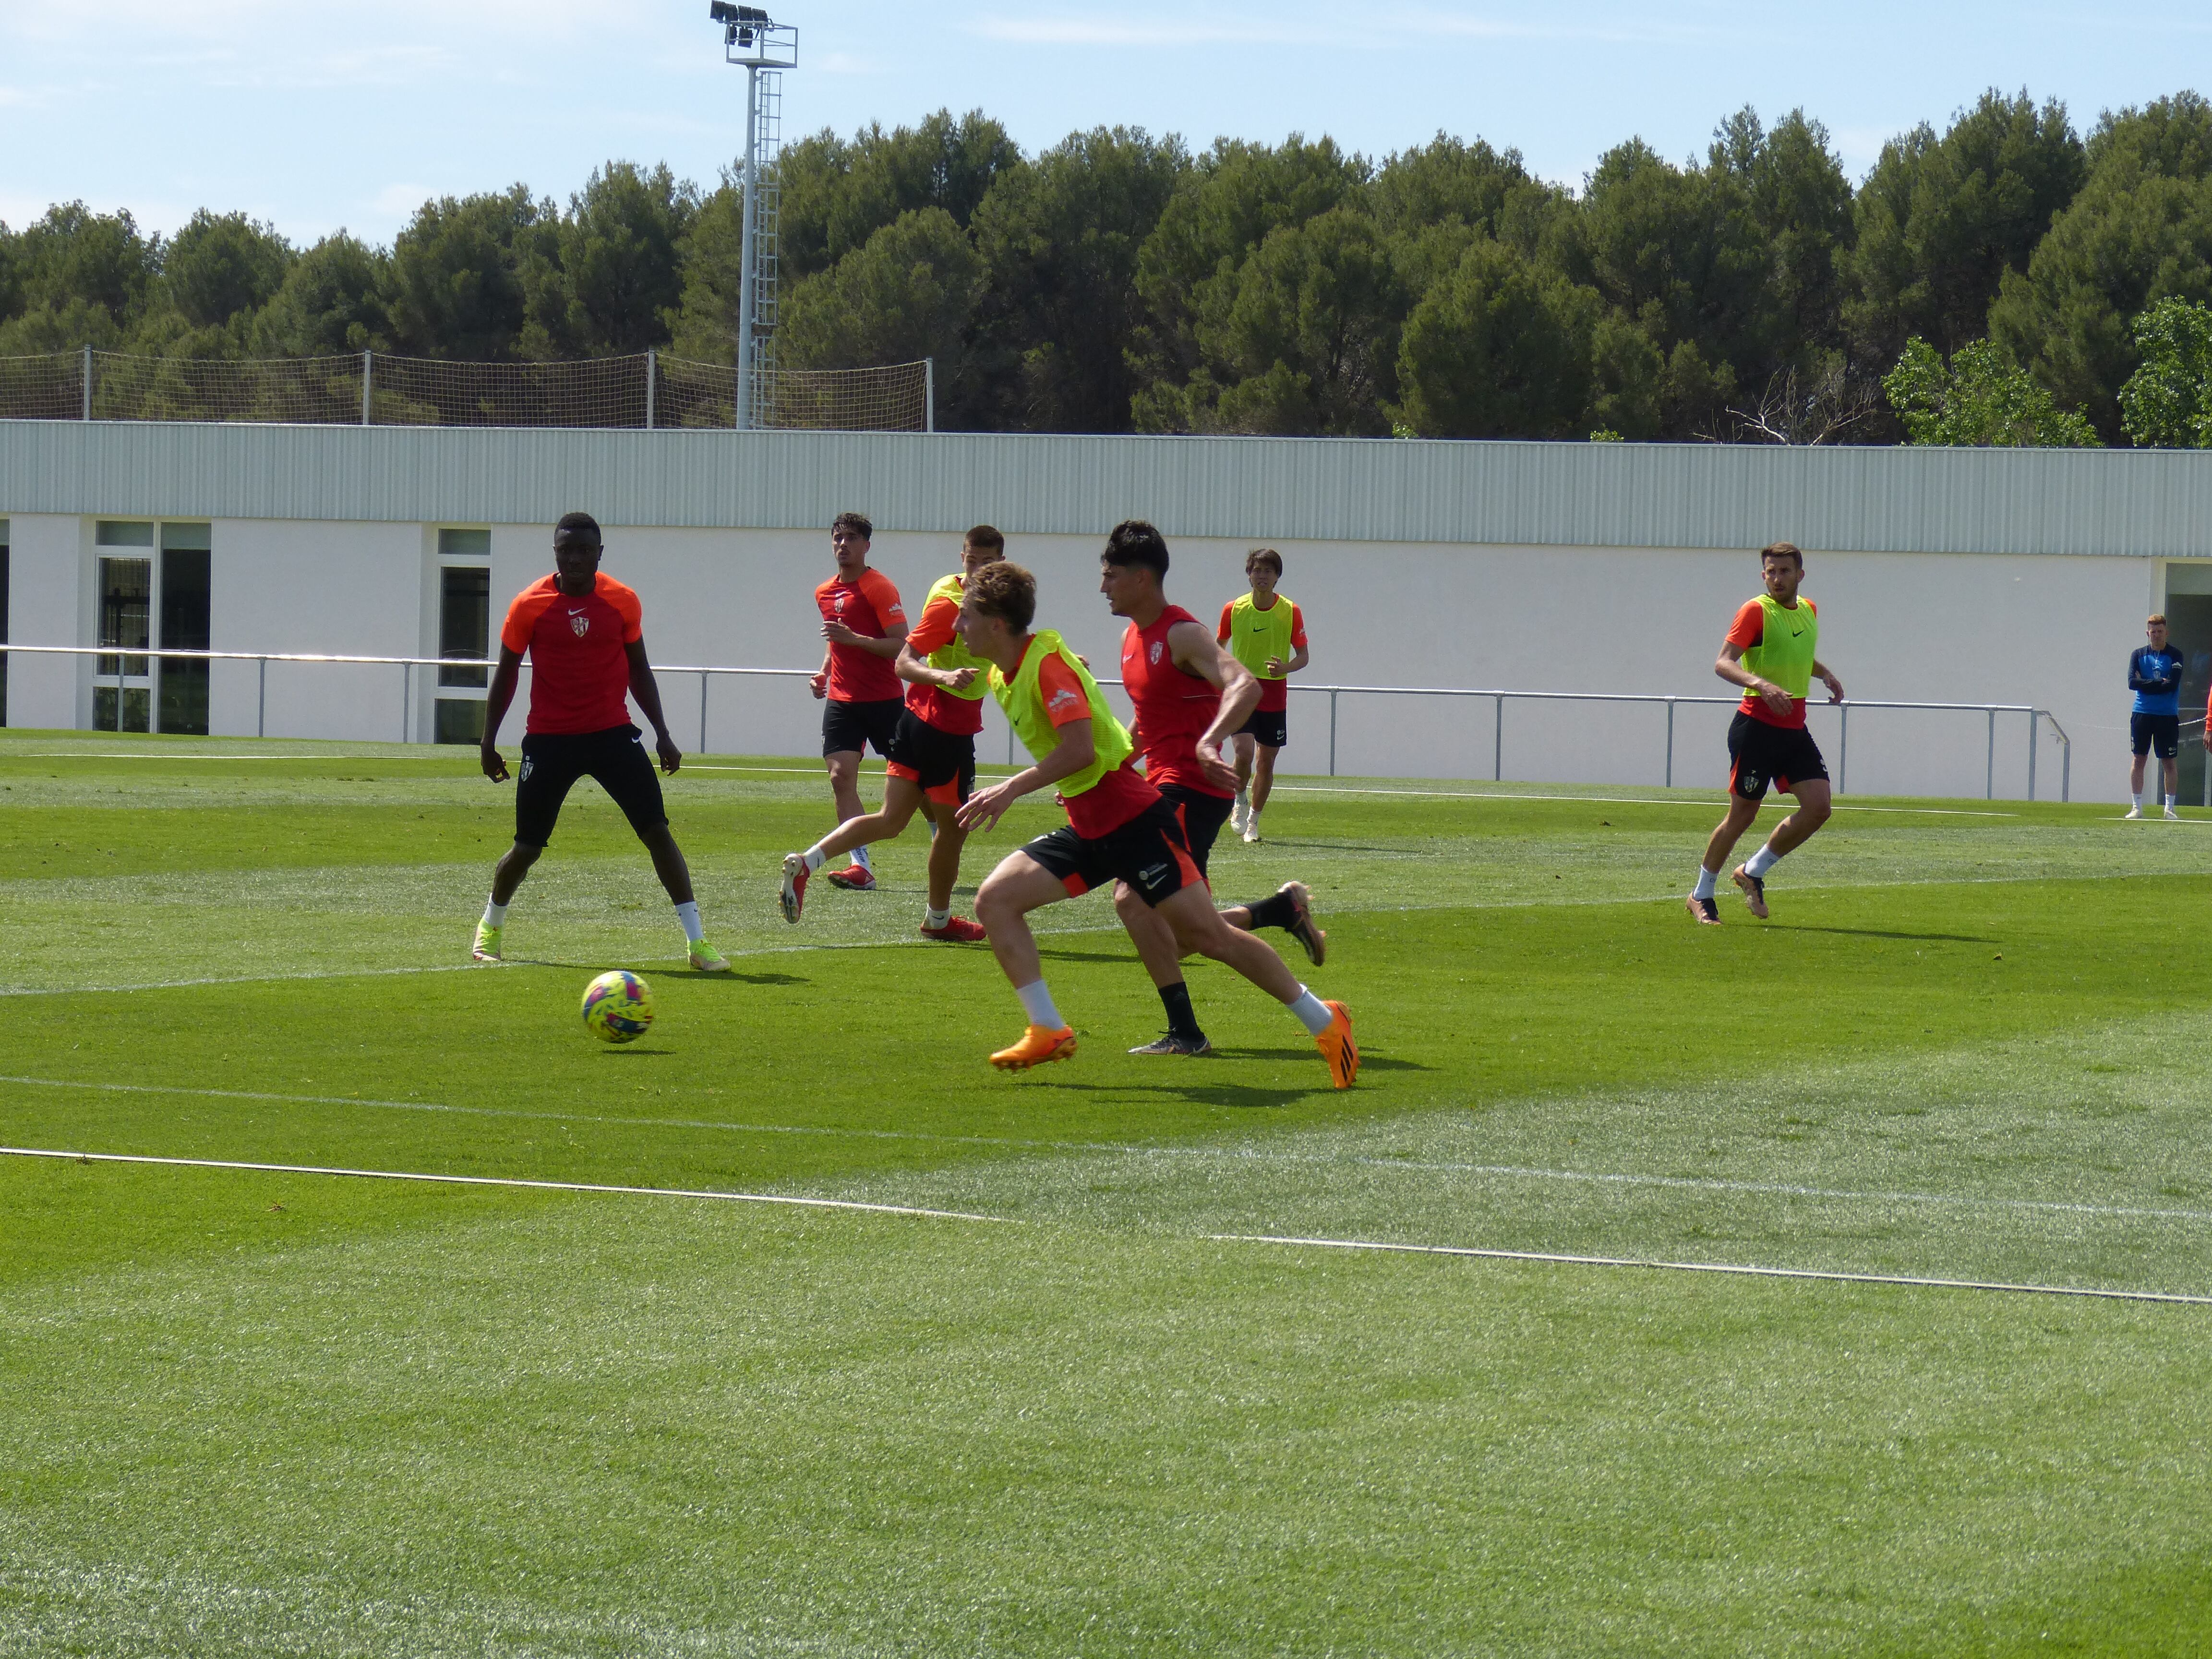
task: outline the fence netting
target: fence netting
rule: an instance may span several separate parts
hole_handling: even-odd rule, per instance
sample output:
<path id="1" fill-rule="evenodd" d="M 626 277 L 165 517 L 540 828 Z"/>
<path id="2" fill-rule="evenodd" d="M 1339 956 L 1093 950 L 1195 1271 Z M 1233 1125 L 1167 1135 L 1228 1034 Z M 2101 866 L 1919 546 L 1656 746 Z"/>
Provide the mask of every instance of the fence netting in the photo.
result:
<path id="1" fill-rule="evenodd" d="M 145 357 L 94 350 L 0 359 L 0 419 L 268 422 L 459 427 L 729 428 L 738 423 L 738 375 L 734 368 L 650 353 L 569 362 L 482 363 L 363 353 L 329 357 L 237 361 Z M 746 425 L 767 428 L 920 432 L 931 428 L 929 366 L 915 362 L 848 370 L 759 369 Z"/>

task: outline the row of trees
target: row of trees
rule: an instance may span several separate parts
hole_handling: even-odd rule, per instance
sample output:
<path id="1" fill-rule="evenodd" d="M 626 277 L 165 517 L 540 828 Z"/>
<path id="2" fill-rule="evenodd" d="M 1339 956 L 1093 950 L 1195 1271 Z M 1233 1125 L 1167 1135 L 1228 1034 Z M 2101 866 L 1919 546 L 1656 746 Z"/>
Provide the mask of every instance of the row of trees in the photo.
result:
<path id="1" fill-rule="evenodd" d="M 1940 133 L 1925 124 L 1891 142 L 1855 188 L 1820 124 L 1795 111 L 1769 128 L 1748 108 L 1721 123 L 1703 161 L 1677 165 L 1635 140 L 1608 151 L 1576 191 L 1534 178 L 1516 153 L 1445 137 L 1377 162 L 1299 136 L 1273 146 L 1223 140 L 1201 155 L 1136 130 L 1091 131 L 1030 157 L 981 113 L 796 142 L 781 161 L 783 363 L 836 368 L 936 356 L 942 426 L 989 429 L 1723 439 L 1772 441 L 2171 441 L 2188 426 L 2136 416 L 2128 388 L 2147 366 L 2180 386 L 2194 307 L 2212 300 L 2212 105 L 2191 92 L 2105 115 L 2084 139 L 2061 104 L 1990 93 Z M 426 203 L 387 250 L 340 234 L 303 251 L 245 216 L 201 213 L 168 240 L 73 203 L 0 240 L 0 356 L 93 344 L 187 356 L 291 356 L 374 349 L 467 361 L 538 359 L 661 349 L 714 362 L 732 355 L 741 202 L 730 180 L 702 191 L 659 168 L 612 162 L 562 206 L 525 189 Z"/>

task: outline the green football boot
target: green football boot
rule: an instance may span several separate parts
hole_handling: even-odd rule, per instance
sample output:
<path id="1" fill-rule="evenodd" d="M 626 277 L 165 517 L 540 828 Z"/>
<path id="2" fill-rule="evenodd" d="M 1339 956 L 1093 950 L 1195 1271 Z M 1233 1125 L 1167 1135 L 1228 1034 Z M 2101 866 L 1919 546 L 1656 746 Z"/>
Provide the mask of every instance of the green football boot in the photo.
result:
<path id="1" fill-rule="evenodd" d="M 501 943 L 503 929 L 479 921 L 471 953 L 473 959 L 481 962 L 496 963 L 501 961 Z"/>
<path id="2" fill-rule="evenodd" d="M 688 960 L 691 969 L 702 973 L 721 973 L 731 971 L 731 963 L 714 946 L 703 939 L 690 944 Z"/>

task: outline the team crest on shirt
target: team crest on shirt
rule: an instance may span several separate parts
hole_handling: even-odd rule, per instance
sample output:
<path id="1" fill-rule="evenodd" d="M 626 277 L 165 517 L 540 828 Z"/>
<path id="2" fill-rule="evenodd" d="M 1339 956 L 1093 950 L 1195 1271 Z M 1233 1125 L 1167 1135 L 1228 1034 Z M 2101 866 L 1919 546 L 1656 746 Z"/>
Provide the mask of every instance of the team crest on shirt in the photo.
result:
<path id="1" fill-rule="evenodd" d="M 589 618 L 586 614 L 571 613 L 570 621 L 573 632 L 580 638 L 587 635 L 589 625 Z"/>

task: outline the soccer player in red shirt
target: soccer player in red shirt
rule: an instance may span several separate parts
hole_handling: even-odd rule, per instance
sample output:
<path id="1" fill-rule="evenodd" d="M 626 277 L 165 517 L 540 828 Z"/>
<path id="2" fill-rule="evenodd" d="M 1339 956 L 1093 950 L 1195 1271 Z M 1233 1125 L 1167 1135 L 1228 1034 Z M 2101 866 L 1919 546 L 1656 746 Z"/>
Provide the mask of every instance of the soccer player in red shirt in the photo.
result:
<path id="1" fill-rule="evenodd" d="M 857 779 L 866 745 L 888 759 L 903 704 L 902 681 L 892 665 L 901 653 L 908 626 L 896 586 L 867 563 L 873 526 L 863 514 L 846 511 L 833 520 L 830 534 L 838 573 L 815 590 L 827 647 L 823 667 L 811 679 L 812 695 L 826 702 L 823 721 L 823 754 L 840 824 L 863 815 Z M 872 890 L 876 884 L 866 843 L 852 848 L 853 863 L 827 877 L 832 884 L 854 890 Z"/>
<path id="2" fill-rule="evenodd" d="M 1812 602 L 1798 595 L 1803 572 L 1802 553 L 1784 541 L 1761 550 L 1763 594 L 1742 605 L 1735 617 L 1715 663 L 1716 674 L 1746 694 L 1731 724 L 1728 743 L 1732 763 L 1728 811 L 1711 836 L 1686 908 L 1699 925 L 1719 925 L 1716 883 L 1734 845 L 1755 820 L 1770 784 L 1797 797 L 1798 806 L 1778 824 L 1760 849 L 1732 872 L 1753 915 L 1765 919 L 1765 878 L 1778 861 L 1810 837 L 1831 816 L 1831 787 L 1823 757 L 1806 726 L 1807 697 L 1814 678 L 1826 684 L 1832 703 L 1844 701 L 1844 685 L 1818 658 L 1819 618 Z"/>
<path id="3" fill-rule="evenodd" d="M 964 828 L 988 830 L 1023 796 L 1054 785 L 1069 822 L 1006 857 L 985 881 L 975 902 L 995 956 L 1016 991 L 1030 1022 L 1020 1041 L 990 1058 L 1001 1069 L 1021 1069 L 1073 1057 L 1076 1034 L 1060 1017 L 1043 978 L 1027 913 L 1109 881 L 1126 883 L 1170 925 L 1180 952 L 1195 951 L 1228 965 L 1284 1005 L 1316 1041 L 1338 1089 L 1351 1087 L 1359 1064 L 1348 1010 L 1316 997 L 1264 943 L 1224 923 L 1189 854 L 1179 815 L 1132 766 L 1134 742 L 1109 710 L 1094 678 L 1052 629 L 1033 633 L 1036 579 L 1022 568 L 1001 561 L 982 568 L 966 584 L 959 620 L 967 649 L 992 664 L 991 687 L 1036 763 L 972 796 L 958 812 Z"/>
<path id="4" fill-rule="evenodd" d="M 849 850 L 899 836 L 918 810 L 931 822 L 933 835 L 927 865 L 928 899 L 921 933 L 933 940 L 977 943 L 986 937 L 981 926 L 950 912 L 966 833 L 956 820 L 957 809 L 972 794 L 975 775 L 975 736 L 981 730 L 981 700 L 989 690 L 979 678 L 989 666 L 968 653 L 955 637 L 961 596 L 967 577 L 1004 556 L 1004 536 L 983 524 L 967 532 L 963 548 L 963 569 L 933 585 L 919 623 L 906 636 L 895 671 L 909 687 L 890 747 L 883 808 L 876 813 L 853 817 L 806 852 L 785 855 L 780 902 L 787 921 L 799 921 L 808 881 L 830 859 Z"/>
<path id="5" fill-rule="evenodd" d="M 1189 848 L 1201 877 L 1206 876 L 1211 848 L 1231 812 L 1237 778 L 1222 757 L 1221 745 L 1243 726 L 1260 698 L 1260 682 L 1188 612 L 1168 603 L 1162 585 L 1170 560 L 1164 538 L 1149 522 L 1128 521 L 1115 527 L 1102 556 L 1102 589 L 1114 614 L 1128 619 L 1121 649 L 1121 678 L 1137 714 L 1133 736 L 1148 781 L 1181 812 Z M 1164 1036 L 1131 1052 L 1149 1054 L 1204 1054 L 1211 1046 L 1195 1019 L 1171 928 L 1123 882 L 1115 890 L 1115 908 L 1159 991 L 1170 1023 Z M 1282 927 L 1298 940 L 1315 966 L 1324 961 L 1327 935 L 1313 925 L 1309 889 L 1291 881 L 1268 899 L 1223 910 L 1227 924 L 1247 932 L 1260 927 Z"/>
<path id="6" fill-rule="evenodd" d="M 568 792 L 582 775 L 594 778 L 622 811 L 648 851 L 686 936 L 689 963 L 700 972 L 727 972 L 730 963 L 704 939 L 687 864 L 669 829 L 659 780 L 627 709 L 632 697 L 654 728 L 660 769 L 673 775 L 683 758 L 669 732 L 641 636 L 641 607 L 635 592 L 600 572 L 602 532 L 591 515 L 572 512 L 561 519 L 554 533 L 555 574 L 526 588 L 513 602 L 501 631 L 500 656 L 489 691 L 480 759 L 483 773 L 495 783 L 507 781 L 508 769 L 495 744 L 498 730 L 514 696 L 525 653 L 533 667 L 530 705 L 517 787 L 515 842 L 495 867 L 490 897 L 477 931 L 472 955 L 480 961 L 500 961 L 507 908 L 520 883 L 546 848 Z"/>

